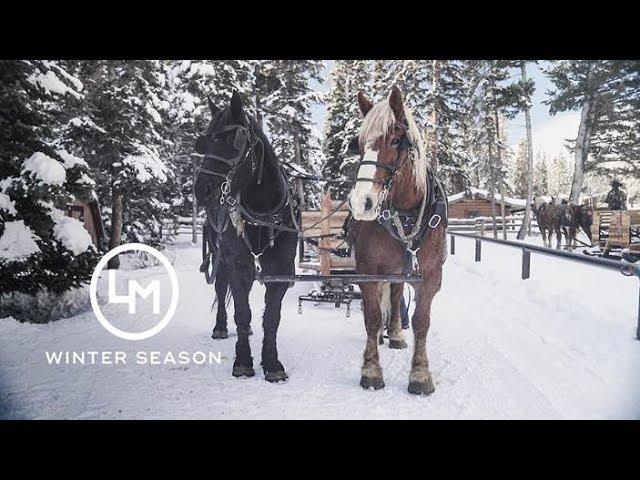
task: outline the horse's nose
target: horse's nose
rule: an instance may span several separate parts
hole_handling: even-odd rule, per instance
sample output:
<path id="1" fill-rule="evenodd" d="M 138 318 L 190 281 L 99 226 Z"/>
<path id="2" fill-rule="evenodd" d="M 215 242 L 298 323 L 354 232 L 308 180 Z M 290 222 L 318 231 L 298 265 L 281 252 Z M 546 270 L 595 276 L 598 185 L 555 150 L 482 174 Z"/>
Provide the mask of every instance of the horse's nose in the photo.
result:
<path id="1" fill-rule="evenodd" d="M 373 206 L 373 202 L 370 196 L 367 196 L 365 202 L 365 211 L 367 212 L 371 210 Z"/>

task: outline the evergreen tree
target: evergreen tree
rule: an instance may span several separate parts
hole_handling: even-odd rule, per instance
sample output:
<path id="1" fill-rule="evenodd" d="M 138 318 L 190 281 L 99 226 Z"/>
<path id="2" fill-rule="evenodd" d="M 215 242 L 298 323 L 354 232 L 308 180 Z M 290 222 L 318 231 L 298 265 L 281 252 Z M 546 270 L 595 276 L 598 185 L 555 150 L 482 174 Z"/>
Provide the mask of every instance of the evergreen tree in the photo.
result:
<path id="1" fill-rule="evenodd" d="M 527 190 L 527 176 L 528 172 L 527 163 L 527 143 L 526 138 L 522 138 L 518 144 L 517 151 L 510 165 L 509 172 L 509 179 L 514 195 L 520 198 L 526 198 Z"/>
<path id="2" fill-rule="evenodd" d="M 548 195 L 549 193 L 548 166 L 547 168 L 546 156 L 540 152 L 538 152 L 534 168 L 534 191 L 538 195 Z"/>
<path id="3" fill-rule="evenodd" d="M 67 117 L 75 111 L 83 100 L 83 84 L 67 70 L 65 62 L 41 61 L 1 61 L 0 66 L 0 83 L 3 87 L 0 99 L 0 295 L 15 292 L 34 294 L 43 290 L 59 294 L 88 281 L 97 261 L 97 254 L 91 243 L 91 237 L 79 221 L 64 214 L 65 207 L 74 199 L 89 200 L 94 183 L 83 160 L 72 155 L 65 149 L 62 125 Z"/>
<path id="4" fill-rule="evenodd" d="M 106 222 L 109 228 L 109 249 L 115 248 L 123 241 L 140 241 L 154 245 L 161 244 L 161 220 L 169 215 L 169 204 L 161 187 L 172 175 L 168 154 L 173 148 L 167 128 L 167 113 L 170 107 L 169 102 L 156 94 L 167 88 L 167 73 L 160 61 L 110 61 L 81 61 L 77 66 L 79 76 L 85 80 L 85 98 L 87 105 L 82 115 L 71 119 L 64 128 L 68 137 L 77 147 L 94 172 L 98 182 L 97 191 L 103 206 L 110 205 L 110 221 Z M 116 256 L 109 263 L 110 268 L 116 268 L 119 264 Z"/>
<path id="5" fill-rule="evenodd" d="M 584 174 L 596 169 L 601 170 L 611 165 L 627 172 L 638 172 L 638 157 L 640 141 L 640 129 L 638 108 L 640 100 L 640 62 L 627 60 L 566 60 L 555 62 L 546 71 L 555 88 L 551 91 L 548 103 L 552 115 L 561 111 L 581 109 L 581 117 L 574 148 L 574 171 L 570 198 L 572 202 L 578 203 L 584 180 Z"/>
<path id="6" fill-rule="evenodd" d="M 278 158 L 284 162 L 289 162 L 312 174 L 319 174 L 321 167 L 322 157 L 319 151 L 319 142 L 311 120 L 311 106 L 321 99 L 321 95 L 311 89 L 310 81 L 322 82 L 321 74 L 322 62 L 313 60 L 282 60 L 270 62 L 264 65 L 263 74 L 266 78 L 265 89 L 268 94 L 261 100 L 262 109 L 265 113 L 267 131 L 272 145 Z M 305 181 L 305 204 L 312 205 L 317 202 L 319 190 L 317 185 Z"/>

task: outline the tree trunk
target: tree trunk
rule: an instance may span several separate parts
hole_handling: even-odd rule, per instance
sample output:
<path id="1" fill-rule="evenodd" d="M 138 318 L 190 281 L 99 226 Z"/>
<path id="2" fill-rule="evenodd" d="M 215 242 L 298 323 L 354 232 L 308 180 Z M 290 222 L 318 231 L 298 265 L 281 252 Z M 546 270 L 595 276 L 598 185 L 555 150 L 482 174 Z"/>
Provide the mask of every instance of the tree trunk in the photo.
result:
<path id="1" fill-rule="evenodd" d="M 440 70 L 441 66 L 439 60 L 433 60 L 433 78 L 432 93 L 434 97 L 432 115 L 432 124 L 433 132 L 431 146 L 431 166 L 434 172 L 437 172 L 438 162 L 438 132 L 439 112 L 438 97 L 440 78 Z"/>
<path id="2" fill-rule="evenodd" d="M 517 239 L 521 240 L 525 238 L 528 229 L 531 221 L 533 194 L 534 172 L 533 164 L 532 141 L 531 125 L 530 110 L 528 106 L 524 109 L 527 140 L 527 193 L 525 213 L 522 225 L 517 235 Z M 522 78 L 523 82 L 527 80 L 526 65 L 524 61 L 520 63 Z"/>
<path id="3" fill-rule="evenodd" d="M 500 134 L 500 128 L 498 111 L 496 108 L 494 111 L 494 118 L 496 129 L 496 138 L 497 160 L 497 164 L 501 169 L 502 165 L 501 157 Z M 503 238 L 506 239 L 505 209 L 504 196 L 504 183 L 501 172 L 499 179 L 499 189 L 501 197 L 501 208 L 502 226 Z"/>
<path id="4" fill-rule="evenodd" d="M 579 204 L 579 199 L 584 180 L 584 166 L 587 159 L 593 121 L 593 112 L 595 100 L 594 96 L 590 94 L 585 97 L 582 108 L 578 134 L 576 140 L 576 144 L 574 158 L 574 171 L 570 196 L 570 203 Z"/>
<path id="5" fill-rule="evenodd" d="M 497 238 L 496 208 L 495 193 L 495 180 L 494 171 L 493 150 L 491 144 L 489 146 L 489 178 L 490 188 L 489 192 L 491 204 L 491 210 L 492 224 L 493 234 L 494 238 Z"/>
<path id="6" fill-rule="evenodd" d="M 294 130 L 293 135 L 294 157 L 293 162 L 295 166 L 301 167 L 301 156 L 299 136 L 298 132 Z M 301 187 L 298 193 L 300 197 L 300 202 L 301 206 L 306 206 L 306 199 L 304 193 L 304 188 L 300 182 Z"/>
<path id="7" fill-rule="evenodd" d="M 109 242 L 109 250 L 112 250 L 121 244 L 123 223 L 123 196 L 121 192 L 113 191 L 112 194 L 112 208 L 111 231 Z M 119 256 L 117 255 L 108 260 L 107 269 L 118 269 L 120 265 Z"/>

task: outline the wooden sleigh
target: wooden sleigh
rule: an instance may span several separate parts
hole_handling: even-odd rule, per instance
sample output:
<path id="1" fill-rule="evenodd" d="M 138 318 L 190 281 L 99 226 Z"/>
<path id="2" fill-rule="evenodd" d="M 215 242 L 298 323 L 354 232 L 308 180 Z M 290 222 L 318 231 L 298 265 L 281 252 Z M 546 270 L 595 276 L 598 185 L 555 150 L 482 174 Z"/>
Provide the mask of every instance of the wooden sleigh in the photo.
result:
<path id="1" fill-rule="evenodd" d="M 640 259 L 640 210 L 595 210 L 593 215 L 592 234 L 592 239 L 593 245 L 601 248 L 603 256 L 610 256 L 614 253 L 619 253 L 634 258 Z"/>

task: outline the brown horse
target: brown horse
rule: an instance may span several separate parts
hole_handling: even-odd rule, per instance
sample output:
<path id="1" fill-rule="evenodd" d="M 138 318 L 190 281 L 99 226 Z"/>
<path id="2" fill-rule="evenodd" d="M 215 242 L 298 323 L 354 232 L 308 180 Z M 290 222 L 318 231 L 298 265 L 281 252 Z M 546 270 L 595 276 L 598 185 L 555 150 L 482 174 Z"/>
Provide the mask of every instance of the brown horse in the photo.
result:
<path id="1" fill-rule="evenodd" d="M 350 208 L 355 220 L 351 225 L 349 235 L 355 252 L 356 272 L 363 274 L 396 274 L 407 273 L 407 264 L 422 275 L 423 282 L 416 285 L 416 305 L 412 320 L 414 336 L 414 350 L 408 388 L 409 393 L 427 395 L 435 390 L 429 369 L 426 348 L 426 338 L 429 327 L 432 300 L 441 287 L 442 268 L 446 258 L 446 200 L 435 201 L 434 186 L 439 184 L 428 170 L 428 165 L 420 133 L 398 89 L 394 86 L 388 98 L 375 106 L 360 91 L 358 95 L 359 107 L 364 117 L 359 136 L 360 166 L 355 184 L 349 195 Z M 383 372 L 379 363 L 378 336 L 386 321 L 390 348 L 406 348 L 407 344 L 403 336 L 400 317 L 400 304 L 404 283 L 360 283 L 367 336 L 360 385 L 367 390 L 384 388 Z M 414 237 L 417 243 L 403 243 L 389 230 L 392 222 L 399 218 L 398 212 L 404 215 L 403 219 L 412 218 L 408 226 L 419 221 L 421 235 Z M 435 204 L 444 205 L 445 211 L 439 216 L 433 213 Z M 418 251 L 408 258 L 410 250 Z M 439 187 L 440 197 L 446 198 Z"/>
<path id="2" fill-rule="evenodd" d="M 583 205 L 579 205 L 569 204 L 568 206 L 572 222 L 568 229 L 568 233 L 566 227 L 562 227 L 567 239 L 567 244 L 575 249 L 576 245 L 578 232 L 582 229 L 588 238 L 590 246 L 592 245 L 591 236 L 592 236 L 591 227 L 593 223 L 593 207 L 587 204 Z"/>
<path id="3" fill-rule="evenodd" d="M 571 214 L 572 212 L 568 204 L 565 203 L 558 205 L 553 198 L 550 204 L 542 200 L 540 197 L 536 196 L 534 199 L 534 213 L 543 239 L 544 247 L 551 248 L 551 238 L 554 231 L 557 239 L 556 248 L 561 250 L 562 228 L 570 226 L 574 223 Z"/>

